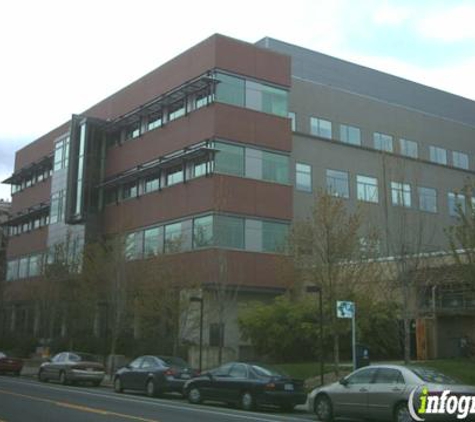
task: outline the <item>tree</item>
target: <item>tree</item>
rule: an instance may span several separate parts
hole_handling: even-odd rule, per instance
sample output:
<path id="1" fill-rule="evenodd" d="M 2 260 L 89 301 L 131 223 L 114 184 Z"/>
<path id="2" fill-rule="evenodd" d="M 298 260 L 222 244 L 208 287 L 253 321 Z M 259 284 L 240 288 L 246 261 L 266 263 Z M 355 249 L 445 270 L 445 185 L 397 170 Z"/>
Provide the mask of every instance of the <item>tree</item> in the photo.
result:
<path id="1" fill-rule="evenodd" d="M 388 252 L 393 262 L 388 265 L 393 286 L 392 290 L 387 291 L 389 302 L 399 301 L 399 308 L 402 319 L 401 333 L 403 348 L 403 357 L 406 364 L 411 361 L 411 321 L 417 317 L 417 304 L 411 301 L 417 296 L 413 293 L 420 290 L 420 281 L 427 266 L 426 245 L 431 243 L 435 233 L 426 223 L 426 217 L 418 213 L 414 213 L 411 201 L 411 185 L 407 182 L 408 174 L 412 173 L 412 180 L 418 181 L 418 167 L 408 169 L 406 166 L 407 162 L 405 159 L 390 157 L 383 157 L 384 170 L 390 179 L 398 182 L 391 181 L 390 192 L 386 192 L 387 201 L 391 200 L 391 204 L 388 221 L 386 223 L 386 240 Z M 387 166 L 386 159 L 390 162 L 396 160 L 393 166 Z M 417 182 L 412 186 L 418 186 Z"/>
<path id="2" fill-rule="evenodd" d="M 309 297 L 295 301 L 288 295 L 276 297 L 273 302 L 268 304 L 257 302 L 248 304 L 247 308 L 239 318 L 239 325 L 244 338 L 251 341 L 257 353 L 278 362 L 286 362 L 307 361 L 316 357 L 318 341 L 318 331 L 315 330 L 317 313 L 315 300 Z M 328 332 L 326 338 L 328 339 Z"/>
<path id="3" fill-rule="evenodd" d="M 289 241 L 289 250 L 292 260 L 295 277 L 303 285 L 311 284 L 319 286 L 322 290 L 324 301 L 329 304 L 329 309 L 326 314 L 333 342 L 334 371 L 339 376 L 340 348 L 340 336 L 345 329 L 345 324 L 337 320 L 334 306 L 337 300 L 349 300 L 354 297 L 355 291 L 358 283 L 376 279 L 377 273 L 377 266 L 372 265 L 366 260 L 377 250 L 377 239 L 376 232 L 370 231 L 364 233 L 361 215 L 359 212 L 350 213 L 346 208 L 344 200 L 321 191 L 308 219 L 296 222 L 292 229 Z M 363 249 L 361 242 L 362 234 L 366 234 Z"/>

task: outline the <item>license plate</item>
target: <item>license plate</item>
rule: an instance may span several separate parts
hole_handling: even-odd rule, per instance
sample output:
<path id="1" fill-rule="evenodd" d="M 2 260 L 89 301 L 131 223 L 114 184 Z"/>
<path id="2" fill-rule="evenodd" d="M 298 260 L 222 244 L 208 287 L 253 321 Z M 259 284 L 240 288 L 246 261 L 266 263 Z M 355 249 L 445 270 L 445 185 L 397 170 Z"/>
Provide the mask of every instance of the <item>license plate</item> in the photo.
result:
<path id="1" fill-rule="evenodd" d="M 183 379 L 189 379 L 191 378 L 189 374 L 182 374 L 181 377 Z"/>
<path id="2" fill-rule="evenodd" d="M 294 386 L 295 385 L 291 384 L 288 383 L 284 385 L 284 390 L 287 391 L 292 391 L 294 390 Z"/>

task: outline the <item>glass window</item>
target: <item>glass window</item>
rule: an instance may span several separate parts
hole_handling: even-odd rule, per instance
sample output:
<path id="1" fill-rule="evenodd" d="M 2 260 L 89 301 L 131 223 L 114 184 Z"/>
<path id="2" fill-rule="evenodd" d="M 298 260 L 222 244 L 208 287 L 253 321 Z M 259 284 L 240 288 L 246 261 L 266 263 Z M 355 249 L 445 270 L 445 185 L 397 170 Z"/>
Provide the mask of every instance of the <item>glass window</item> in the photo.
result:
<path id="1" fill-rule="evenodd" d="M 167 170 L 167 174 L 166 178 L 167 186 L 170 186 L 179 183 L 183 182 L 183 169 L 182 165 L 174 167 L 173 167 Z"/>
<path id="2" fill-rule="evenodd" d="M 144 257 L 156 256 L 161 252 L 160 243 L 160 232 L 161 228 L 155 227 L 156 228 L 151 228 L 144 231 Z"/>
<path id="3" fill-rule="evenodd" d="M 29 259 L 28 257 L 24 257 L 19 260 L 19 270 L 18 277 L 20 278 L 24 278 L 28 277 L 28 265 Z"/>
<path id="4" fill-rule="evenodd" d="M 54 224 L 63 221 L 64 204 L 65 198 L 63 189 L 60 191 L 55 193 L 51 195 L 50 216 L 50 224 Z"/>
<path id="5" fill-rule="evenodd" d="M 130 233 L 126 235 L 125 244 L 125 250 L 126 260 L 132 260 L 141 258 L 142 254 L 142 240 L 143 232 L 133 232 L 135 233 Z"/>
<path id="6" fill-rule="evenodd" d="M 340 127 L 340 140 L 345 143 L 361 146 L 361 133 L 360 128 L 348 125 L 341 124 Z"/>
<path id="7" fill-rule="evenodd" d="M 221 73 L 217 73 L 216 78 L 219 82 L 216 87 L 216 100 L 221 102 L 238 106 L 244 107 L 245 87 L 245 80 L 237 77 Z"/>
<path id="8" fill-rule="evenodd" d="M 271 181 L 284 184 L 289 183 L 289 157 L 285 155 L 278 154 L 262 151 L 262 179 L 267 181 Z"/>
<path id="9" fill-rule="evenodd" d="M 242 379 L 246 379 L 248 376 L 247 366 L 244 364 L 239 363 L 234 365 L 233 366 L 229 374 L 230 377 L 233 378 Z"/>
<path id="10" fill-rule="evenodd" d="M 262 106 L 261 111 L 272 114 L 284 117 L 288 115 L 288 94 L 285 90 L 269 86 L 270 85 L 261 84 L 262 100 Z"/>
<path id="11" fill-rule="evenodd" d="M 177 252 L 181 250 L 181 246 L 183 242 L 182 224 L 183 223 L 180 222 L 171 224 L 165 226 L 165 252 Z"/>
<path id="12" fill-rule="evenodd" d="M 326 184 L 327 192 L 332 195 L 345 198 L 349 198 L 349 177 L 348 172 L 339 171 L 327 169 L 326 172 Z"/>
<path id="13" fill-rule="evenodd" d="M 213 216 L 208 216 L 200 217 L 194 219 L 193 224 L 193 248 L 205 247 L 213 245 Z"/>
<path id="14" fill-rule="evenodd" d="M 147 127 L 149 131 L 162 126 L 163 121 L 162 114 L 161 112 L 150 115 L 148 118 L 148 123 Z"/>
<path id="15" fill-rule="evenodd" d="M 246 80 L 245 84 L 246 88 L 245 104 L 246 108 L 287 117 L 287 91 L 254 81 Z"/>
<path id="16" fill-rule="evenodd" d="M 208 163 L 210 162 L 206 160 L 202 160 L 197 162 L 193 163 L 193 177 L 198 177 L 206 175 L 209 172 L 211 172 L 211 163 Z M 209 168 L 206 167 L 209 165 Z"/>
<path id="17" fill-rule="evenodd" d="M 195 103 L 194 108 L 197 109 L 198 109 L 212 102 L 212 98 L 211 97 L 208 93 L 207 91 L 199 93 L 198 93 L 195 98 Z"/>
<path id="18" fill-rule="evenodd" d="M 66 137 L 55 144 L 55 149 L 53 169 L 55 171 L 65 168 L 68 164 L 69 152 L 69 142 L 70 138 Z"/>
<path id="19" fill-rule="evenodd" d="M 423 211 L 437 213 L 437 193 L 436 189 L 429 188 L 423 187 L 418 187 L 419 201 L 419 209 Z"/>
<path id="20" fill-rule="evenodd" d="M 131 362 L 128 366 L 133 369 L 138 369 L 140 368 L 142 363 L 144 359 L 144 357 L 140 357 Z"/>
<path id="21" fill-rule="evenodd" d="M 225 103 L 248 108 L 285 117 L 288 112 L 287 108 L 288 94 L 286 90 L 278 88 L 265 84 L 222 73 L 216 72 L 216 78 L 219 82 L 216 88 L 216 100 Z"/>
<path id="22" fill-rule="evenodd" d="M 371 368 L 364 368 L 366 369 L 362 369 L 346 378 L 347 381 L 349 385 L 362 384 L 367 384 L 371 383 L 374 377 L 376 370 L 377 369 Z"/>
<path id="23" fill-rule="evenodd" d="M 288 115 L 288 116 L 291 121 L 291 129 L 292 131 L 296 131 L 296 113 L 294 112 L 290 112 L 289 110 Z"/>
<path id="24" fill-rule="evenodd" d="M 448 195 L 448 201 L 449 215 L 454 217 L 458 217 L 459 215 L 459 210 L 463 213 L 465 213 L 465 195 L 458 193 L 449 192 Z"/>
<path id="25" fill-rule="evenodd" d="M 404 379 L 402 374 L 399 370 L 395 369 L 387 368 L 378 369 L 374 383 L 379 384 L 404 384 Z"/>
<path id="26" fill-rule="evenodd" d="M 283 252 L 286 244 L 288 233 L 288 224 L 264 221 L 262 223 L 262 250 L 265 252 Z"/>
<path id="27" fill-rule="evenodd" d="M 374 148 L 378 150 L 389 152 L 393 152 L 393 137 L 389 135 L 381 133 L 375 132 L 373 135 Z"/>
<path id="28" fill-rule="evenodd" d="M 330 139 L 332 138 L 332 126 L 331 122 L 320 118 L 314 117 L 310 117 L 310 133 L 314 135 Z"/>
<path id="29" fill-rule="evenodd" d="M 234 248 L 240 249 L 244 249 L 244 219 L 240 218 L 220 215 L 221 216 L 215 216 L 214 221 L 214 226 L 215 244 L 218 246 Z"/>
<path id="30" fill-rule="evenodd" d="M 17 260 L 9 260 L 7 266 L 7 281 L 9 281 L 14 280 L 18 278 L 18 271 L 19 261 Z"/>
<path id="31" fill-rule="evenodd" d="M 29 259 L 29 277 L 33 277 L 41 275 L 40 274 L 40 255 L 31 255 Z"/>
<path id="32" fill-rule="evenodd" d="M 359 175 L 357 175 L 357 199 L 363 201 L 375 203 L 379 203 L 378 194 L 378 182 L 377 178 L 370 177 Z"/>
<path id="33" fill-rule="evenodd" d="M 127 199 L 137 197 L 138 191 L 137 181 L 135 181 L 123 185 L 122 190 L 122 199 Z"/>
<path id="34" fill-rule="evenodd" d="M 176 119 L 185 115 L 185 102 L 186 101 L 182 100 L 170 106 L 169 107 L 168 117 L 168 121 L 172 121 Z"/>
<path id="35" fill-rule="evenodd" d="M 468 155 L 464 153 L 456 151 L 452 151 L 452 160 L 453 166 L 459 168 L 464 169 L 468 169 L 469 167 L 469 162 Z"/>
<path id="36" fill-rule="evenodd" d="M 153 175 L 155 176 L 150 176 L 145 179 L 145 192 L 147 193 L 155 191 L 159 189 L 159 176 L 157 175 Z"/>
<path id="37" fill-rule="evenodd" d="M 296 189 L 300 191 L 308 192 L 312 192 L 312 169 L 310 165 L 300 163 L 296 163 Z"/>
<path id="38" fill-rule="evenodd" d="M 251 178 L 258 179 L 262 179 L 262 175 L 263 171 L 262 166 L 262 157 L 263 151 L 250 148 L 245 148 L 245 176 Z"/>
<path id="39" fill-rule="evenodd" d="M 393 182 L 391 182 L 391 186 L 392 204 L 395 205 L 407 207 L 411 207 L 411 188 L 409 184 Z"/>
<path id="40" fill-rule="evenodd" d="M 139 121 L 137 122 L 136 122 L 127 127 L 126 132 L 126 139 L 128 140 L 136 138 L 140 136 L 140 121 Z"/>
<path id="41" fill-rule="evenodd" d="M 218 172 L 240 176 L 244 176 L 244 148 L 237 146 L 220 142 L 216 142 L 214 147 L 218 150 L 216 154 L 215 161 L 215 170 Z"/>
<path id="42" fill-rule="evenodd" d="M 430 161 L 436 163 L 446 165 L 447 163 L 447 153 L 445 149 L 439 147 L 431 146 L 429 147 L 430 155 Z"/>
<path id="43" fill-rule="evenodd" d="M 224 327 L 224 323 L 211 323 L 209 329 L 209 346 L 214 347 L 219 347 L 224 345 L 224 336 L 225 332 Z M 225 366 L 220 368 L 220 372 L 214 375 L 219 376 L 229 376 L 229 372 L 223 373 Z"/>
<path id="44" fill-rule="evenodd" d="M 414 141 L 401 138 L 400 140 L 399 138 L 400 144 L 400 154 L 408 157 L 417 158 L 418 156 L 418 146 L 417 142 Z"/>

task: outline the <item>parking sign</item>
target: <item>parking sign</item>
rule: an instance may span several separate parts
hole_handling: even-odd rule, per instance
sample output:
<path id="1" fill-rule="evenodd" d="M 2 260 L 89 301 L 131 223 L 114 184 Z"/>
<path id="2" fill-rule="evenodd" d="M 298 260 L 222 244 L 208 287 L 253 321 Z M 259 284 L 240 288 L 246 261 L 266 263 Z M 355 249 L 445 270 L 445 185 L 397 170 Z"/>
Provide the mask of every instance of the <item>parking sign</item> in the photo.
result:
<path id="1" fill-rule="evenodd" d="M 354 317 L 355 309 L 355 307 L 354 302 L 348 301 L 337 301 L 337 305 L 336 307 L 337 313 L 337 317 L 340 318 L 346 318 L 350 319 Z"/>

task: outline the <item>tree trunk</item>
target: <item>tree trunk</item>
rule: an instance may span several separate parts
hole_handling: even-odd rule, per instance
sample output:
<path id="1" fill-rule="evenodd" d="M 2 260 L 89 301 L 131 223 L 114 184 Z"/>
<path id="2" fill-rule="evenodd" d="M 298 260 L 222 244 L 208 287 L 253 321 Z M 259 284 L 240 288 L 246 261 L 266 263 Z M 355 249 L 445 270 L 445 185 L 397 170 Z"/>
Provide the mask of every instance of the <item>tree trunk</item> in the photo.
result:
<path id="1" fill-rule="evenodd" d="M 410 319 L 406 316 L 404 319 L 404 360 L 405 364 L 409 364 L 411 360 L 411 346 L 410 327 L 411 323 Z"/>

